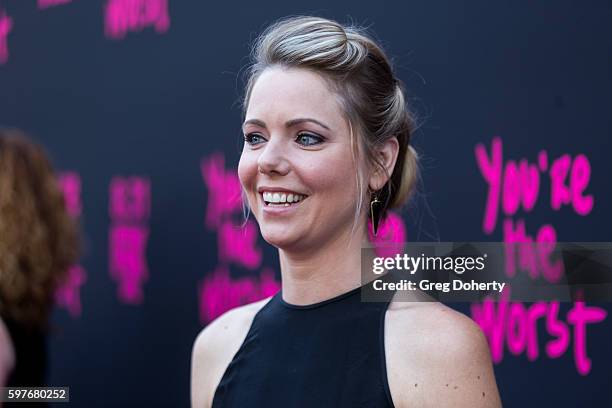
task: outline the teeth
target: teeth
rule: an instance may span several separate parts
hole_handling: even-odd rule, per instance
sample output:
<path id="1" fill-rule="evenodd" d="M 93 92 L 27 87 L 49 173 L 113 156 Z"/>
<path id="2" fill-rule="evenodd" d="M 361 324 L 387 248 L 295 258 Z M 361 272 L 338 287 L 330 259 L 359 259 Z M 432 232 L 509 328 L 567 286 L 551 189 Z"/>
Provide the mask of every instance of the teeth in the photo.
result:
<path id="1" fill-rule="evenodd" d="M 265 202 L 272 203 L 285 203 L 285 206 L 287 206 L 291 203 L 296 203 L 302 200 L 305 196 L 297 194 L 289 193 L 290 194 L 276 192 L 272 193 L 273 192 L 263 192 L 263 198 Z"/>

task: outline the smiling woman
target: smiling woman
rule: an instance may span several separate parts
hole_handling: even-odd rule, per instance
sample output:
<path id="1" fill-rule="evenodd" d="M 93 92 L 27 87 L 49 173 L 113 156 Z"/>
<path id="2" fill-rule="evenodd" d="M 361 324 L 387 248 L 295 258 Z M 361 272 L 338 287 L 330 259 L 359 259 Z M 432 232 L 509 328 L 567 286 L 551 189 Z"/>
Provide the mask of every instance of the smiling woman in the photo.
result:
<path id="1" fill-rule="evenodd" d="M 368 242 L 368 214 L 374 224 L 391 208 L 398 208 L 410 198 L 417 176 L 417 154 L 409 144 L 414 121 L 405 104 L 403 88 L 382 48 L 358 27 L 345 27 L 333 21 L 314 17 L 295 17 L 274 24 L 257 40 L 244 102 L 244 145 L 238 169 L 245 204 L 259 223 L 262 238 L 279 250 L 282 289 L 270 298 L 229 311 L 206 327 L 195 341 L 192 359 L 192 403 L 194 407 L 393 407 L 416 406 L 498 407 L 500 402 L 486 341 L 477 326 L 468 318 L 437 302 L 400 303 L 391 296 L 383 302 L 361 302 L 361 247 Z M 376 213 L 369 211 L 371 203 L 380 203 Z"/>
<path id="2" fill-rule="evenodd" d="M 270 244 L 282 249 L 283 257 L 290 254 L 303 255 L 321 245 L 326 246 L 347 241 L 347 231 L 343 226 L 350 225 L 354 211 L 354 201 L 347 197 L 355 197 L 357 193 L 355 183 L 345 183 L 355 177 L 355 167 L 352 161 L 349 127 L 339 104 L 319 75 L 308 70 L 282 67 L 271 67 L 260 75 L 250 95 L 244 128 L 246 142 L 238 168 L 238 173 L 250 207 L 259 223 L 263 238 Z M 278 194 L 282 191 L 305 197 L 297 203 L 287 207 L 269 207 L 261 193 Z"/>

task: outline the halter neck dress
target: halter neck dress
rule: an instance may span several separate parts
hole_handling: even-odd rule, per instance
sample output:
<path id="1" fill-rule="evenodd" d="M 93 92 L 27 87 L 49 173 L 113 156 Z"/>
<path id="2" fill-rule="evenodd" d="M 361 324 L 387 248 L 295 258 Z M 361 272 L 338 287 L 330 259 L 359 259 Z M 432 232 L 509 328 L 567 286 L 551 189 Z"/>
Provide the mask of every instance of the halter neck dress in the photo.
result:
<path id="1" fill-rule="evenodd" d="M 213 397 L 212 408 L 286 407 L 305 408 L 341 407 L 354 408 L 379 408 L 394 407 L 387 380 L 384 343 L 384 330 L 385 314 L 393 293 L 385 292 L 377 297 L 377 302 L 361 301 L 360 293 L 374 293 L 372 282 L 332 298 L 309 305 L 295 305 L 285 302 L 282 297 L 282 290 L 272 297 L 255 315 L 245 339 L 225 371 Z M 378 279 L 391 279 L 389 273 Z"/>

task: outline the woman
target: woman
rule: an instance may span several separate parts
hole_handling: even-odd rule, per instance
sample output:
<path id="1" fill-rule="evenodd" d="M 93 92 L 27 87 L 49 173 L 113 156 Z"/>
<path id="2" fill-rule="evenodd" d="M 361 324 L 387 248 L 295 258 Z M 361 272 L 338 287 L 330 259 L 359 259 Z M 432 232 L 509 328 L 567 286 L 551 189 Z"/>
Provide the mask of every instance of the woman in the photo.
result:
<path id="1" fill-rule="evenodd" d="M 4 377 L 5 386 L 44 386 L 46 370 L 46 334 L 56 288 L 62 281 L 69 266 L 76 261 L 78 250 L 78 235 L 76 225 L 66 211 L 63 195 L 57 183 L 56 176 L 43 150 L 28 140 L 24 134 L 16 130 L 0 129 L 0 361 L 0 380 Z"/>
<path id="2" fill-rule="evenodd" d="M 368 215 L 374 224 L 390 209 L 405 203 L 414 186 L 418 166 L 416 153 L 409 144 L 413 122 L 405 104 L 402 88 L 381 48 L 358 28 L 344 26 L 323 18 L 301 17 L 284 20 L 270 27 L 258 40 L 245 96 L 244 146 L 238 169 L 244 196 L 257 221 L 264 239 L 279 250 L 282 288 L 275 296 L 231 310 L 207 326 L 195 341 L 192 359 L 192 403 L 194 407 L 445 407 L 494 407 L 501 406 L 486 340 L 477 326 L 467 317 L 437 302 L 360 302 L 360 251 L 368 242 Z"/>

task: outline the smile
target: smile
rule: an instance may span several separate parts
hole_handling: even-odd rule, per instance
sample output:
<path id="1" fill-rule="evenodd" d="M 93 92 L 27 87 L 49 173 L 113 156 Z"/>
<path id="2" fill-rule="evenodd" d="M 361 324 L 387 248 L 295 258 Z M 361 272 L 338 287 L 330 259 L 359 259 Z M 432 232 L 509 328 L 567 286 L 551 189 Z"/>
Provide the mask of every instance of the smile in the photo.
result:
<path id="1" fill-rule="evenodd" d="M 307 197 L 304 195 L 295 193 L 275 192 L 264 191 L 261 195 L 266 206 L 275 207 L 288 207 L 301 201 Z"/>

